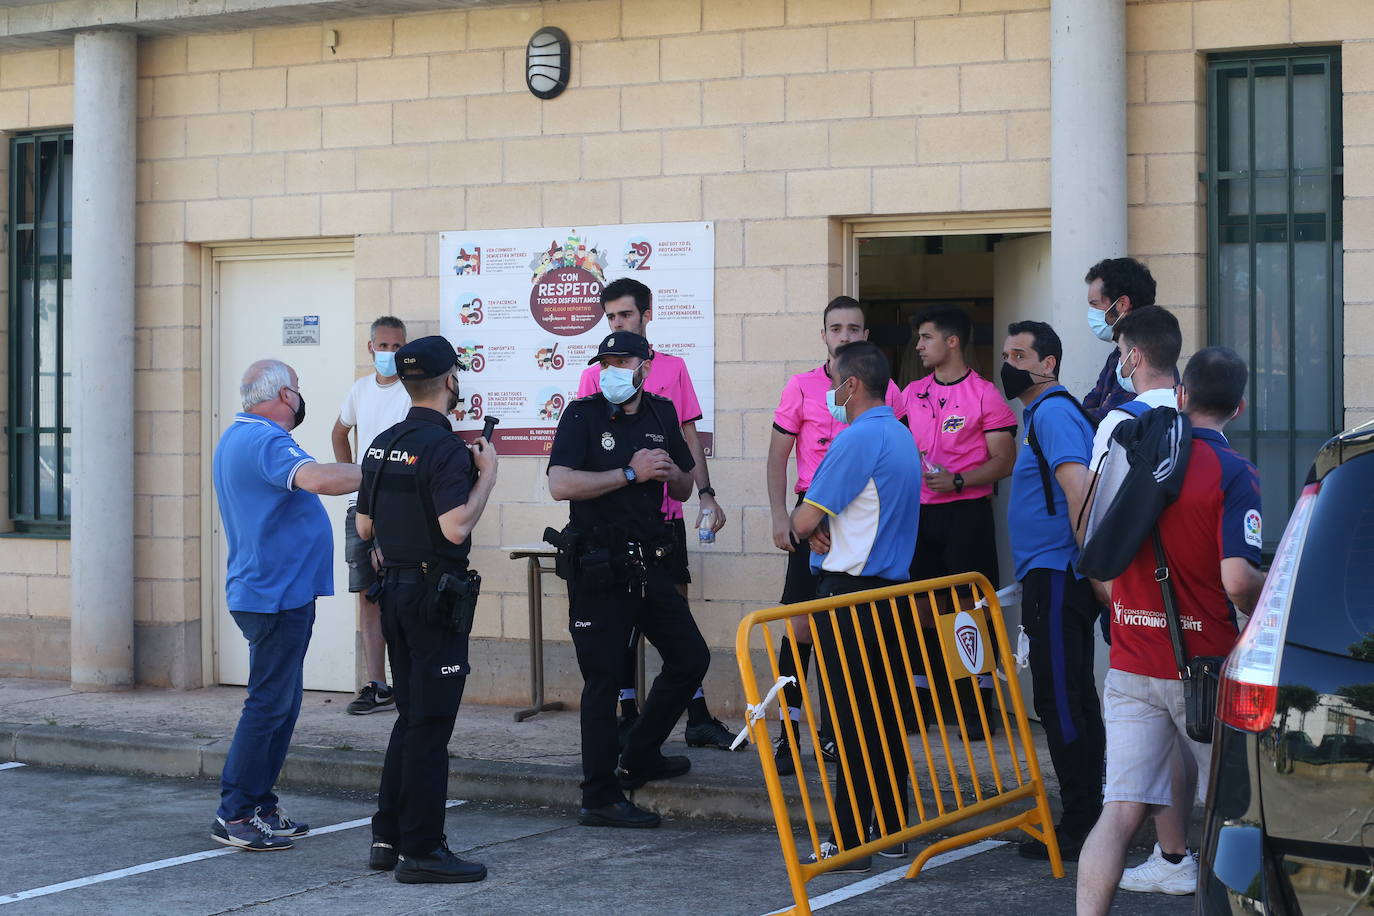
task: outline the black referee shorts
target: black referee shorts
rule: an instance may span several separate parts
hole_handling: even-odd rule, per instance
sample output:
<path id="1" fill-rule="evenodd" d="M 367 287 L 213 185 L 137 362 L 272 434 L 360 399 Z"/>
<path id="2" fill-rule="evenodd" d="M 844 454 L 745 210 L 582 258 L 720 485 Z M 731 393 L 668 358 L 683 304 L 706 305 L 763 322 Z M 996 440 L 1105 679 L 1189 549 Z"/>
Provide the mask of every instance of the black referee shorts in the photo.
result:
<path id="1" fill-rule="evenodd" d="M 787 564 L 784 588 L 780 604 L 794 604 L 812 600 L 817 597 L 818 577 L 812 573 L 810 564 L 811 552 L 807 541 L 798 542 L 795 536 L 789 535 L 795 550 L 787 554 Z M 796 505 L 800 505 L 805 496 L 804 492 L 798 495 Z"/>
<path id="2" fill-rule="evenodd" d="M 916 549 L 909 572 L 912 582 L 971 572 L 983 573 L 995 589 L 999 587 L 999 564 L 993 511 L 990 498 L 985 497 L 950 502 L 921 505 Z"/>

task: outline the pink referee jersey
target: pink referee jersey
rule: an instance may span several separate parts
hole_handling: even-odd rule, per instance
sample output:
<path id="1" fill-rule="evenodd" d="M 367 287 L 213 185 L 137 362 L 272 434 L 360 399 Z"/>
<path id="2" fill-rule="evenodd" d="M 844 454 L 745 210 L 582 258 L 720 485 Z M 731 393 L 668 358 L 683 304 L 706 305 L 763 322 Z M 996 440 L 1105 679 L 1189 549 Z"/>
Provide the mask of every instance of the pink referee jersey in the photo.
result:
<path id="1" fill-rule="evenodd" d="M 774 428 L 796 438 L 797 471 L 798 476 L 794 491 L 800 493 L 806 490 L 834 438 L 848 425 L 834 421 L 827 410 L 827 393 L 832 386 L 826 365 L 822 364 L 815 369 L 791 376 L 784 387 L 774 418 Z M 886 402 L 899 420 L 905 415 L 905 407 L 900 391 L 894 383 L 889 382 Z"/>
<path id="2" fill-rule="evenodd" d="M 952 472 L 966 472 L 984 463 L 990 457 L 984 434 L 998 430 L 1010 430 L 1014 436 L 1018 422 L 1000 391 L 990 382 L 970 369 L 962 379 L 950 384 L 940 384 L 933 373 L 910 383 L 902 393 L 912 436 L 923 457 L 923 464 L 932 464 Z M 962 493 L 936 493 L 922 483 L 921 504 L 943 503 L 989 496 L 993 491 L 993 485 L 966 486 Z"/>
<path id="3" fill-rule="evenodd" d="M 685 363 L 681 358 L 660 352 L 655 352 L 644 387 L 647 391 L 667 398 L 672 402 L 682 425 L 702 419 L 703 414 Z M 580 376 L 577 397 L 585 397 L 600 391 L 600 366 L 594 364 L 587 367 Z M 683 518 L 682 503 L 668 496 L 665 488 L 663 511 L 667 519 Z"/>

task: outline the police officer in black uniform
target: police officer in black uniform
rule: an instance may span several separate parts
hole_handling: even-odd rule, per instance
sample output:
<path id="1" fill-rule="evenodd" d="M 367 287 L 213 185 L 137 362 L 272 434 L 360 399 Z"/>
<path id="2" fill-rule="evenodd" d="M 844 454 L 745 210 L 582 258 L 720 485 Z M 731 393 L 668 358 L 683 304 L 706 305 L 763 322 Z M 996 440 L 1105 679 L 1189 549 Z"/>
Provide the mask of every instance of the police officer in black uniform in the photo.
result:
<path id="1" fill-rule="evenodd" d="M 710 653 L 671 574 L 672 532 L 662 513 L 664 483 L 673 499 L 684 500 L 691 496 L 693 463 L 671 401 L 642 390 L 652 354 L 648 342 L 636 333 L 616 332 L 603 339 L 593 360 L 601 365 L 601 392 L 572 402 L 562 416 L 552 445 L 548 474 L 551 496 L 571 502 L 569 527 L 545 535 L 560 545 L 559 572 L 569 582 L 570 630 L 584 682 L 581 705 L 582 748 L 584 775 L 579 823 L 586 826 L 657 827 L 661 818 L 630 803 L 624 793 L 652 780 L 684 775 L 690 768 L 688 757 L 665 757 L 660 749 L 707 671 Z M 623 647 L 635 625 L 658 650 L 664 662 L 618 762 L 616 705 L 622 677 Z"/>
<path id="2" fill-rule="evenodd" d="M 494 449 L 480 438 L 470 447 L 453 434 L 447 415 L 459 401 L 455 350 L 444 337 L 430 336 L 411 342 L 396 352 L 398 372 L 413 404 L 405 420 L 380 434 L 365 451 L 356 517 L 360 537 L 376 539 L 382 628 L 392 665 L 397 715 L 386 754 L 373 830 L 370 867 L 395 871 L 396 880 L 406 883 L 449 883 L 479 881 L 486 877 L 486 866 L 458 858 L 447 847 L 444 830 L 448 768 L 447 749 L 469 670 L 468 643 L 481 578 L 467 568 L 471 534 L 486 505 L 495 482 L 497 461 Z"/>

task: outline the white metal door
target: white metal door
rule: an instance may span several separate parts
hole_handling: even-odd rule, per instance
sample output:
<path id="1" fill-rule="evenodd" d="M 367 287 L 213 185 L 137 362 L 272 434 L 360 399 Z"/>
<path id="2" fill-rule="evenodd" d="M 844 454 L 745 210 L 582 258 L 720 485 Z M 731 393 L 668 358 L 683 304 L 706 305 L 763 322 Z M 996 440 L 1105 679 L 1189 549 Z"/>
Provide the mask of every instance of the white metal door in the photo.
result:
<path id="1" fill-rule="evenodd" d="M 212 428 L 215 440 L 241 408 L 239 388 L 244 369 L 256 359 L 277 358 L 295 368 L 307 407 L 306 421 L 293 434 L 300 445 L 320 462 L 334 461 L 329 433 L 354 377 L 354 279 L 351 253 L 267 254 L 236 254 L 230 249 L 213 257 L 212 327 L 215 331 L 211 376 L 214 384 Z M 355 688 L 356 602 L 348 592 L 342 526 L 348 498 L 323 496 L 334 534 L 334 596 L 318 599 L 316 621 L 304 668 L 304 686 L 309 689 L 351 692 Z M 223 588 L 227 549 L 216 504 L 213 513 L 215 635 L 216 669 L 219 684 L 246 684 L 248 670 L 247 645 L 225 606 Z M 293 343 L 285 343 L 288 330 Z"/>

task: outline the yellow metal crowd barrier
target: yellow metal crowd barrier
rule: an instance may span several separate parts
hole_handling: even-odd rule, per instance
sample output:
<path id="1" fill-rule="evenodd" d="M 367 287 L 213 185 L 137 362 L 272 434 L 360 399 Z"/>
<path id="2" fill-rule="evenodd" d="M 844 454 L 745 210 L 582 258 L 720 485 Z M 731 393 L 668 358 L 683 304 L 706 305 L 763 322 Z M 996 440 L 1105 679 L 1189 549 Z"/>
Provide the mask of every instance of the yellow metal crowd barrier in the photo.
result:
<path id="1" fill-rule="evenodd" d="M 784 691 L 777 691 L 777 703 L 795 769 L 801 823 L 794 822 L 769 733 L 769 716 L 751 717 L 750 736 L 759 753 L 793 896 L 797 916 L 811 914 L 805 883 L 840 865 L 931 833 L 957 830 L 960 822 L 1003 807 L 1020 807 L 1019 812 L 928 845 L 914 859 L 906 877 L 913 880 L 932 856 L 1016 828 L 1047 844 L 1053 876 L 1064 874 L 1051 813 L 997 596 L 982 574 L 964 574 L 755 611 L 742 620 L 737 633 L 737 658 L 748 703 L 757 711 L 762 697 L 753 649 L 762 647 L 769 662 L 763 692 L 778 681 L 777 636 L 786 634 L 798 672 L 797 637 L 807 625 L 814 637 L 819 688 L 813 697 L 803 673 L 798 675 L 810 753 L 803 753 L 802 726 L 788 715 Z M 839 762 L 829 764 L 818 752 L 819 703 L 823 703 L 839 747 Z M 840 852 L 826 859 L 821 857 L 821 814 L 826 815 Z M 837 804 L 849 826 L 867 827 L 866 841 L 845 844 Z M 997 710 L 989 709 L 976 685 L 979 674 L 991 674 Z M 803 827 L 816 861 L 803 861 L 796 836 Z M 919 691 L 913 678 L 919 674 L 934 688 L 939 678 L 949 690 Z M 986 740 L 969 741 L 966 723 L 977 723 Z M 908 789 L 915 811 L 896 801 Z M 874 800 L 871 814 L 861 810 L 860 797 Z M 972 689 L 957 687 L 962 679 L 972 679 Z M 1002 725 L 994 738 L 992 724 Z"/>

